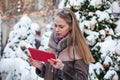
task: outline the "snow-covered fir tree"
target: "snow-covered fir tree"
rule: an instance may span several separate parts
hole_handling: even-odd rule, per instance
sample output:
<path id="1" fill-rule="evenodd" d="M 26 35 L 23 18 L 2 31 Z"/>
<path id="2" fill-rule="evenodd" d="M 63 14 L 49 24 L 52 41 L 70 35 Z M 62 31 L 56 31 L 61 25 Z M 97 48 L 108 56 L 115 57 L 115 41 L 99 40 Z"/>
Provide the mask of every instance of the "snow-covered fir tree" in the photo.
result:
<path id="1" fill-rule="evenodd" d="M 39 49 L 47 51 L 49 49 L 48 45 L 50 36 L 52 34 L 53 28 L 53 22 L 52 22 L 48 24 L 47 24 L 45 28 L 45 30 L 41 36 L 41 43 Z"/>
<path id="2" fill-rule="evenodd" d="M 120 80 L 120 0 L 62 0 L 59 6 L 59 8 L 68 8 L 72 10 L 75 14 L 77 18 L 81 29 L 84 35 L 89 46 L 90 46 L 91 52 L 96 62 L 91 64 L 90 66 L 89 73 L 89 80 Z"/>
<path id="3" fill-rule="evenodd" d="M 28 53 L 28 49 L 27 48 L 31 47 L 35 48 L 39 48 L 40 44 L 40 26 L 36 23 L 34 23 L 27 15 L 23 15 L 25 16 L 22 16 L 20 20 L 15 24 L 9 34 L 9 35 L 6 46 L 5 47 L 3 51 L 1 60 L 0 61 L 0 75 L 2 78 L 2 80 L 43 80 L 43 79 L 37 76 L 35 72 L 35 67 L 31 66 L 28 61 L 28 58 L 26 54 Z"/>

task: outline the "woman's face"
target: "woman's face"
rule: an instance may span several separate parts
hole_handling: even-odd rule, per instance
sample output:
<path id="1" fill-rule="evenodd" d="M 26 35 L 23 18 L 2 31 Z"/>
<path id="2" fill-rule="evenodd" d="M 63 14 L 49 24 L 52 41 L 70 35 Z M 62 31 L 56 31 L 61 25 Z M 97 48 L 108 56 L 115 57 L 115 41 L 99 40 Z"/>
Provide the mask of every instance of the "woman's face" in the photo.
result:
<path id="1" fill-rule="evenodd" d="M 56 34 L 56 35 L 58 38 L 62 38 L 67 35 L 71 28 L 65 21 L 65 20 L 61 18 L 58 16 L 56 16 L 54 22 L 55 26 L 54 30 Z"/>

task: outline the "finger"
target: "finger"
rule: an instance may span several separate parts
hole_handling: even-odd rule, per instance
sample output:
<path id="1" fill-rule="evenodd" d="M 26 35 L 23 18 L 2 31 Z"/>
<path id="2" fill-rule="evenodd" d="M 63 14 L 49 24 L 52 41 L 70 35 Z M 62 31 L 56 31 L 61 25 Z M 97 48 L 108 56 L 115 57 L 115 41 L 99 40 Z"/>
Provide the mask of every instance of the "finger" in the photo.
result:
<path id="1" fill-rule="evenodd" d="M 53 62 L 57 62 L 57 59 L 50 58 L 50 60 L 55 61 Z"/>
<path id="2" fill-rule="evenodd" d="M 50 60 L 54 62 L 54 66 L 58 61 L 59 60 L 51 58 Z"/>
<path id="3" fill-rule="evenodd" d="M 56 62 L 54 60 L 48 59 L 48 61 L 51 65 L 55 65 Z"/>
<path id="4" fill-rule="evenodd" d="M 30 62 L 34 61 L 32 59 L 32 58 L 29 57 L 28 60 Z"/>
<path id="5" fill-rule="evenodd" d="M 28 51 L 27 55 L 28 57 L 32 57 Z"/>
<path id="6" fill-rule="evenodd" d="M 48 59 L 48 62 L 53 63 L 54 61 L 50 59 Z"/>

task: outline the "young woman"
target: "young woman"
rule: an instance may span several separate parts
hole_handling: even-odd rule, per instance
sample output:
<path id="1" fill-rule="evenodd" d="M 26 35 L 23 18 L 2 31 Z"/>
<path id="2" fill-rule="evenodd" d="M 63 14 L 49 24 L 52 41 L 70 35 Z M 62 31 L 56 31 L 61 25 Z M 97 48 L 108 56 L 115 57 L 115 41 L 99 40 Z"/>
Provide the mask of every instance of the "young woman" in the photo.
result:
<path id="1" fill-rule="evenodd" d="M 76 17 L 73 12 L 67 9 L 60 9 L 62 10 L 58 10 L 58 12 L 55 17 L 54 24 L 54 30 L 52 35 L 51 36 L 49 43 L 49 51 L 50 51 L 54 52 L 57 58 L 58 59 L 49 59 L 50 64 L 44 63 L 39 62 L 33 59 L 29 56 L 29 60 L 32 65 L 36 67 L 36 72 L 39 76 L 44 78 L 44 80 L 88 80 L 89 64 L 92 62 L 94 62 L 94 60 L 90 52 L 88 45 L 87 45 L 85 40 L 81 31 L 78 23 Z M 55 63 L 57 64 L 54 64 Z"/>

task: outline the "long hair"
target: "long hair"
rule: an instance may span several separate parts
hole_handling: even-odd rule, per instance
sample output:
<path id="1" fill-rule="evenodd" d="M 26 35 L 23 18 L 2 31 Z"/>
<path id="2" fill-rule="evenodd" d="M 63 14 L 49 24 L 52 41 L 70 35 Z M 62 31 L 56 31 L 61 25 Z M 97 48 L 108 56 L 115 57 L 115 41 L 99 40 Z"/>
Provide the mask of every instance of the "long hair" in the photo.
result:
<path id="1" fill-rule="evenodd" d="M 92 62 L 94 62 L 93 56 L 92 56 L 88 45 L 87 44 L 85 39 L 81 31 L 77 20 L 75 15 L 71 10 L 67 9 L 60 9 L 56 15 L 60 17 L 65 20 L 67 24 L 71 27 L 72 27 L 70 32 L 69 35 L 67 42 L 67 46 L 69 50 L 71 45 L 72 46 L 73 46 L 77 54 L 81 57 L 82 57 L 86 64 L 88 64 Z"/>

